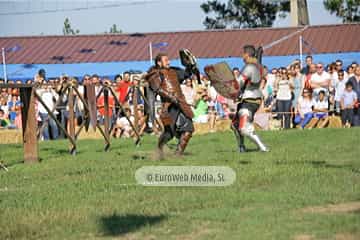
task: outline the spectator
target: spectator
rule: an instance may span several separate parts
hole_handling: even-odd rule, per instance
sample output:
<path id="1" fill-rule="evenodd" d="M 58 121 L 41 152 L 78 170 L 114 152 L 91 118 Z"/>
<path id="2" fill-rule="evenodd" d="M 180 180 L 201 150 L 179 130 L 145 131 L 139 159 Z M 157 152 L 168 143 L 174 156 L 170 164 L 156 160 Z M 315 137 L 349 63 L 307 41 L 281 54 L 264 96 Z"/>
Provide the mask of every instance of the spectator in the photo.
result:
<path id="1" fill-rule="evenodd" d="M 355 67 L 354 69 L 351 65 L 347 67 L 346 70 L 347 74 L 349 78 L 355 75 Z"/>
<path id="2" fill-rule="evenodd" d="M 4 115 L 7 119 L 8 118 L 9 110 L 9 108 L 7 102 L 7 97 L 3 96 L 0 96 L 0 109 L 4 111 Z"/>
<path id="3" fill-rule="evenodd" d="M 214 87 L 212 86 L 211 85 L 208 91 L 209 93 L 209 105 L 210 105 L 212 109 L 211 113 L 214 114 L 220 118 L 224 118 L 224 111 L 221 104 L 226 103 L 226 99 L 218 93 Z"/>
<path id="4" fill-rule="evenodd" d="M 335 103 L 335 110 L 336 114 L 340 115 L 340 106 L 341 96 L 342 96 L 345 89 L 346 80 L 344 80 L 344 72 L 345 71 L 341 70 L 337 73 L 338 75 L 338 80 L 335 86 L 335 95 L 334 99 Z"/>
<path id="5" fill-rule="evenodd" d="M 64 75 L 54 81 L 58 83 L 57 84 L 54 90 L 59 98 L 60 98 L 58 103 L 56 107 L 57 114 L 57 118 L 60 122 L 62 127 L 67 130 L 67 124 L 69 116 L 69 110 L 68 112 L 67 107 L 68 101 L 67 94 L 63 94 L 64 86 L 63 84 L 66 84 L 69 80 L 68 76 Z M 63 138 L 65 138 L 65 134 L 61 130 L 60 133 L 58 137 Z M 39 106 L 41 105 L 40 103 Z"/>
<path id="6" fill-rule="evenodd" d="M 91 82 L 94 86 L 95 84 L 95 94 L 97 97 L 101 89 L 100 82 L 100 78 L 97 74 L 93 74 L 91 77 Z"/>
<path id="7" fill-rule="evenodd" d="M 310 69 L 311 65 L 313 64 L 313 60 L 312 56 L 308 55 L 305 60 L 306 61 L 306 65 L 301 71 L 301 72 L 303 75 L 307 75 L 311 72 Z"/>
<path id="8" fill-rule="evenodd" d="M 208 102 L 209 98 L 207 92 L 208 91 L 204 88 L 200 88 L 195 99 L 195 103 L 194 118 L 194 122 L 199 123 L 207 123 L 208 121 Z"/>
<path id="9" fill-rule="evenodd" d="M 311 87 L 313 91 L 313 98 L 314 96 L 316 100 L 318 96 L 320 90 L 326 91 L 325 92 L 327 96 L 329 94 L 330 78 L 331 78 L 329 74 L 325 71 L 324 72 L 324 67 L 322 63 L 318 63 L 316 66 L 316 73 L 314 73 L 311 77 Z"/>
<path id="10" fill-rule="evenodd" d="M 14 124 L 17 113 L 19 112 L 21 107 L 21 103 L 19 99 L 18 101 L 18 96 L 16 95 L 11 95 L 11 101 L 8 102 L 9 119 L 12 124 Z"/>
<path id="11" fill-rule="evenodd" d="M 43 131 L 42 130 L 42 135 L 44 140 L 49 140 L 50 138 L 49 126 L 50 126 L 51 132 L 51 136 L 54 140 L 58 138 L 58 129 L 56 123 L 49 115 L 45 107 L 40 103 L 38 106 L 39 115 L 41 119 Z M 58 99 L 58 95 L 49 85 L 45 85 L 42 89 L 37 89 L 37 93 L 40 97 L 47 107 L 48 109 L 53 110 L 54 110 L 55 104 L 54 104 L 57 100 Z M 55 110 L 54 113 L 56 115 L 59 113 Z"/>
<path id="12" fill-rule="evenodd" d="M 294 122 L 296 124 L 300 124 L 301 128 L 303 129 L 311 120 L 313 116 L 313 112 L 312 109 L 314 105 L 310 91 L 308 89 L 304 89 L 303 92 L 302 97 L 300 97 L 297 106 L 297 113 L 295 117 Z"/>
<path id="13" fill-rule="evenodd" d="M 137 104 L 143 105 L 144 104 L 143 97 L 142 99 L 143 92 L 141 91 L 140 82 L 140 77 L 136 75 L 133 75 L 133 80 L 131 85 L 129 86 L 128 91 L 128 97 L 129 103 L 134 104 L 133 102 L 134 100 L 134 94 L 135 88 L 137 91 Z M 134 87 L 137 86 L 137 88 Z"/>
<path id="14" fill-rule="evenodd" d="M 124 107 L 125 114 L 127 117 L 127 118 L 124 116 L 120 118 L 117 119 L 116 124 L 116 129 L 115 136 L 120 137 L 128 138 L 133 136 L 134 134 L 133 130 L 129 121 L 128 122 L 128 118 L 133 124 L 134 122 L 134 118 L 131 114 L 131 109 L 127 106 L 128 107 Z"/>
<path id="15" fill-rule="evenodd" d="M 357 94 L 353 90 L 353 86 L 351 82 L 347 82 L 345 86 L 346 86 L 345 90 L 342 95 L 341 97 L 341 101 L 340 105 L 341 107 L 341 111 L 342 123 L 344 127 L 348 127 L 352 124 L 353 118 L 353 111 L 355 106 L 357 102 Z"/>
<path id="16" fill-rule="evenodd" d="M 355 69 L 354 74 L 355 75 L 348 79 L 348 83 L 349 81 L 352 85 L 353 89 L 357 95 L 358 103 L 360 100 L 360 68 L 359 64 Z M 359 104 L 357 103 L 354 107 L 354 112 L 353 125 L 356 126 L 360 126 L 360 111 Z"/>
<path id="17" fill-rule="evenodd" d="M 194 105 L 195 91 L 193 87 L 192 80 L 188 78 L 185 80 L 185 84 L 183 84 L 181 85 L 181 89 L 185 97 L 186 103 L 193 107 Z"/>
<path id="18" fill-rule="evenodd" d="M 236 79 L 238 79 L 240 76 L 240 72 L 239 68 L 235 67 L 232 69 L 232 71 Z"/>
<path id="19" fill-rule="evenodd" d="M 8 128 L 7 127 L 11 124 L 9 120 L 5 114 L 4 110 L 0 109 L 0 129 Z"/>
<path id="20" fill-rule="evenodd" d="M 270 73 L 269 72 L 266 76 L 266 82 L 265 87 L 263 92 L 264 96 L 264 100 L 267 101 L 268 101 L 268 98 L 272 96 L 273 92 L 274 85 L 276 78 L 277 73 L 277 69 L 275 68 L 273 68 Z"/>
<path id="21" fill-rule="evenodd" d="M 123 77 L 119 74 L 117 74 L 116 76 L 115 74 L 114 80 L 116 84 L 119 84 L 121 82 L 122 78 Z"/>
<path id="22" fill-rule="evenodd" d="M 291 70 L 291 76 L 294 87 L 293 89 L 292 106 L 295 109 L 299 98 L 301 94 L 301 90 L 302 86 L 303 76 L 300 71 L 300 66 L 299 64 L 295 64 Z"/>
<path id="23" fill-rule="evenodd" d="M 137 110 L 138 118 L 138 124 L 137 122 L 138 126 L 137 127 L 139 135 L 141 136 L 143 135 L 146 128 L 146 117 L 144 113 L 144 107 L 143 105 L 139 105 Z"/>
<path id="24" fill-rule="evenodd" d="M 325 93 L 324 91 L 320 91 L 319 94 L 319 99 L 315 101 L 314 106 L 314 121 L 313 126 L 315 126 L 317 124 L 319 128 L 323 128 L 329 122 L 328 115 L 328 110 L 329 104 L 327 100 L 326 101 Z"/>
<path id="25" fill-rule="evenodd" d="M 44 69 L 40 69 L 36 75 L 34 77 L 34 82 L 37 83 L 41 84 L 42 83 L 46 80 L 46 76 L 45 71 Z"/>
<path id="26" fill-rule="evenodd" d="M 164 127 L 160 118 L 160 116 L 162 109 L 163 108 L 159 107 L 156 110 L 155 116 L 156 120 L 155 122 L 154 120 L 154 125 L 153 130 L 156 135 L 160 135 L 161 133 L 164 129 Z"/>
<path id="27" fill-rule="evenodd" d="M 99 120 L 100 124 L 104 124 L 105 116 L 105 115 L 109 116 L 110 121 L 110 125 L 113 123 L 112 119 L 115 103 L 114 105 L 114 99 L 112 95 L 110 94 L 109 93 L 108 102 L 108 111 L 106 114 L 105 106 L 105 102 L 104 93 L 102 93 L 97 100 L 97 106 L 99 114 Z M 109 79 L 105 79 L 104 83 L 110 85 L 111 85 L 111 83 Z"/>
<path id="28" fill-rule="evenodd" d="M 275 87 L 277 107 L 278 115 L 278 119 L 280 119 L 282 128 L 288 129 L 290 128 L 291 104 L 291 100 L 292 96 L 291 92 L 294 86 L 292 81 L 293 80 L 288 78 L 288 73 L 286 69 L 282 67 L 281 72 L 281 77 L 275 81 Z"/>
<path id="29" fill-rule="evenodd" d="M 304 75 L 302 83 L 301 93 L 302 93 L 304 89 L 308 89 L 311 92 L 312 91 L 311 82 L 312 75 L 316 72 L 316 66 L 315 64 L 311 64 L 309 67 L 309 69 L 308 73 Z"/>
<path id="30" fill-rule="evenodd" d="M 327 70 L 330 76 L 330 81 L 331 81 L 330 85 L 334 87 L 335 87 L 336 82 L 337 78 L 337 77 L 334 76 L 337 75 L 336 65 L 334 61 L 333 63 L 329 64 L 327 68 Z"/>
<path id="31" fill-rule="evenodd" d="M 334 77 L 336 81 L 338 80 L 338 76 L 337 73 L 341 70 L 343 70 L 343 62 L 339 59 L 338 58 L 335 62 L 335 68 L 336 66 L 335 70 L 336 74 L 335 72 Z M 344 72 L 344 79 L 348 79 L 349 77 L 347 72 L 345 70 Z"/>
<path id="32" fill-rule="evenodd" d="M 226 102 L 222 104 L 222 107 L 224 111 L 224 119 L 229 119 L 231 111 L 230 110 L 229 106 Z"/>
<path id="33" fill-rule="evenodd" d="M 122 105 L 123 104 L 126 102 L 128 93 L 129 91 L 130 86 L 132 85 L 130 81 L 130 74 L 129 72 L 125 72 L 123 77 L 120 81 L 117 88 L 117 91 L 119 95 L 119 101 Z"/>

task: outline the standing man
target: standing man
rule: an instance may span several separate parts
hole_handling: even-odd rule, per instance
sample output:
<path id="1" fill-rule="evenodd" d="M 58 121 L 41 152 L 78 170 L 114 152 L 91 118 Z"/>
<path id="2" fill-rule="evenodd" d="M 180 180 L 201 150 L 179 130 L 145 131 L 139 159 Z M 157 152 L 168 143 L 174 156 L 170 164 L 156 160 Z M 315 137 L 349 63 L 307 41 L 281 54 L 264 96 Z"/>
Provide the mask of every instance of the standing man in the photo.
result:
<path id="1" fill-rule="evenodd" d="M 127 100 L 129 90 L 132 85 L 131 81 L 130 80 L 130 72 L 124 72 L 124 76 L 123 77 L 118 83 L 117 92 L 118 90 L 119 96 L 119 101 L 121 104 L 125 104 L 128 99 Z"/>
<path id="2" fill-rule="evenodd" d="M 254 116 L 261 103 L 262 94 L 260 88 L 261 83 L 263 76 L 263 69 L 260 63 L 261 55 L 261 47 L 257 50 L 251 45 L 244 46 L 243 60 L 245 65 L 241 72 L 240 83 L 240 89 L 241 89 L 239 98 L 240 100 L 237 107 L 237 112 L 232 121 L 231 127 L 235 134 L 238 144 L 240 152 L 245 152 L 246 150 L 244 143 L 244 137 L 246 136 L 257 145 L 262 152 L 269 152 L 268 148 L 263 144 L 259 137 L 255 134 L 253 120 L 254 122 Z"/>
<path id="3" fill-rule="evenodd" d="M 354 70 L 354 76 L 350 77 L 348 81 L 349 82 L 352 84 L 353 88 L 353 89 L 357 95 L 357 102 L 354 107 L 354 114 L 353 123 L 351 123 L 355 126 L 360 126 L 360 103 L 359 105 L 360 99 L 360 65 L 357 65 Z"/>
<path id="4" fill-rule="evenodd" d="M 162 104 L 160 118 L 164 126 L 164 130 L 158 140 L 158 144 L 157 146 L 159 154 L 159 159 L 163 158 L 163 146 L 174 137 L 178 138 L 179 140 L 176 151 L 176 155 L 182 155 L 191 137 L 194 130 L 192 119 L 194 116 L 191 107 L 187 103 L 184 95 L 181 90 L 180 84 L 184 79 L 186 74 L 180 69 L 170 67 L 170 61 L 166 53 L 159 53 L 155 59 L 155 66 L 151 67 L 144 79 L 149 83 L 150 90 L 156 94 L 160 95 Z"/>
<path id="5" fill-rule="evenodd" d="M 301 69 L 301 74 L 305 75 L 309 74 L 310 70 L 311 63 L 312 65 L 313 63 L 313 57 L 311 55 L 307 55 L 305 60 L 306 62 L 306 66 Z"/>

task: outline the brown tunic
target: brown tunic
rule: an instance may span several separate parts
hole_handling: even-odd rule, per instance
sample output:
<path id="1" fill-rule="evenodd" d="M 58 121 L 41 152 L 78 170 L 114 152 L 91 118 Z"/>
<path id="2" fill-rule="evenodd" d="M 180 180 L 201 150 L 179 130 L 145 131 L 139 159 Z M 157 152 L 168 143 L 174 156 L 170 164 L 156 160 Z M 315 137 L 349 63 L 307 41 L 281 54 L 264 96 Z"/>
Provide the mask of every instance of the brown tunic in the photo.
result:
<path id="1" fill-rule="evenodd" d="M 169 109 L 175 105 L 172 102 L 167 96 L 173 96 L 177 99 L 179 108 L 182 113 L 188 118 L 192 119 L 194 115 L 190 106 L 186 102 L 185 97 L 182 92 L 177 75 L 177 73 L 174 69 L 168 68 L 170 69 L 162 69 L 152 68 L 150 70 L 145 78 L 149 83 L 150 87 L 153 91 L 158 92 L 162 99 L 162 111 L 160 117 L 164 124 L 165 125 L 173 124 L 176 119 L 170 116 L 170 112 Z"/>

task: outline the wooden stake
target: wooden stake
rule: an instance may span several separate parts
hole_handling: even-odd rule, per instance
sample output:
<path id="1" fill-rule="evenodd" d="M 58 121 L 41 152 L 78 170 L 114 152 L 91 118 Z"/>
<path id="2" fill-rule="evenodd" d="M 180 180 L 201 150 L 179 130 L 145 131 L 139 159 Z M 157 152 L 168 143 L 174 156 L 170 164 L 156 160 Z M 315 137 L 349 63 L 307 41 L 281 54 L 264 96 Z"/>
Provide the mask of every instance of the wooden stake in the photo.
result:
<path id="1" fill-rule="evenodd" d="M 24 88 L 20 88 L 20 98 L 23 105 L 21 109 L 22 125 L 23 140 L 24 152 L 24 163 L 35 163 L 39 161 L 38 156 L 38 152 L 37 133 L 36 135 L 37 129 L 37 124 L 35 108 L 35 89 L 32 87 L 28 87 Z"/>

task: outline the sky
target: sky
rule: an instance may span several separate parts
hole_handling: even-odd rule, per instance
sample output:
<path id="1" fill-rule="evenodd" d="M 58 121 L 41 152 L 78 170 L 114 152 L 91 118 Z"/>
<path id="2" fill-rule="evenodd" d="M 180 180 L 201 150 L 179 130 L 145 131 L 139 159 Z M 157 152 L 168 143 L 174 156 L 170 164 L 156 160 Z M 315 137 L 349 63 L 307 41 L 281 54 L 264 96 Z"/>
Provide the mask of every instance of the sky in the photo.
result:
<path id="1" fill-rule="evenodd" d="M 18 36 L 41 35 L 62 35 L 63 24 L 66 17 L 70 18 L 70 22 L 73 29 L 79 29 L 81 34 L 99 34 L 109 30 L 112 25 L 114 24 L 125 33 L 144 32 L 159 32 L 199 30 L 204 30 L 203 22 L 205 15 L 199 6 L 206 0 L 125 0 L 111 1 L 77 0 L 73 1 L 65 0 L 60 0 L 6 1 L 0 0 L 0 36 Z M 323 6 L 322 0 L 308 0 L 308 6 L 310 21 L 310 25 L 318 25 L 342 23 L 340 19 L 326 11 Z M 290 26 L 290 17 L 283 19 L 277 19 L 272 27 L 285 27 Z M 112 7 L 103 8 L 104 5 L 112 5 Z M 69 11 L 69 9 L 78 9 L 74 10 Z"/>

